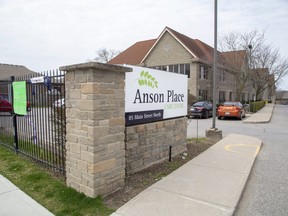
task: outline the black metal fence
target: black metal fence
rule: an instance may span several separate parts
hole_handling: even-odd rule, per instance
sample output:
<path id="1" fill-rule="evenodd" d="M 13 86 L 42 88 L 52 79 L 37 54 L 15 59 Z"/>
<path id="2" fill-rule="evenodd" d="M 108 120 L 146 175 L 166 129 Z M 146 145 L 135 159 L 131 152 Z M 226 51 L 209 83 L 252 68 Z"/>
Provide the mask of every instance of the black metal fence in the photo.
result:
<path id="1" fill-rule="evenodd" d="M 0 81 L 0 103 L 2 100 L 2 105 L 0 104 L 0 144 L 12 149 L 17 153 L 23 154 L 31 158 L 40 164 L 50 169 L 54 172 L 64 175 L 65 173 L 65 140 L 66 128 L 65 105 L 65 89 L 64 72 L 57 70 L 40 73 L 36 73 L 21 77 L 10 78 L 12 80 Z M 13 107 L 13 91 L 12 84 L 14 79 L 14 82 L 21 81 L 26 81 L 27 109 L 31 108 L 26 115 L 21 116 L 14 113 L 13 108 L 11 111 L 6 105 L 10 103 Z M 6 108 L 4 107 L 3 102 L 5 102 Z"/>

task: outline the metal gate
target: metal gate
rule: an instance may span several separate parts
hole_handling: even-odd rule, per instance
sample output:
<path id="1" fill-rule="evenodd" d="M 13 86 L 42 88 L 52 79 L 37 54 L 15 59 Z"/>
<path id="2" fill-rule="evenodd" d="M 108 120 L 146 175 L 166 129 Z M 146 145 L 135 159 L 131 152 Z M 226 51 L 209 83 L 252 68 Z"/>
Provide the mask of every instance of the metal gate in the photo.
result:
<path id="1" fill-rule="evenodd" d="M 54 172 L 64 175 L 65 173 L 65 140 L 66 128 L 65 105 L 65 88 L 64 73 L 58 70 L 57 70 L 40 73 L 36 73 L 22 77 L 11 77 L 12 80 L 0 81 L 0 105 L 0 144 L 13 149 L 16 153 L 20 153 L 29 157 L 44 166 L 50 169 Z M 27 115 L 24 116 L 16 115 L 11 107 L 13 107 L 13 97 L 12 82 L 26 81 Z"/>

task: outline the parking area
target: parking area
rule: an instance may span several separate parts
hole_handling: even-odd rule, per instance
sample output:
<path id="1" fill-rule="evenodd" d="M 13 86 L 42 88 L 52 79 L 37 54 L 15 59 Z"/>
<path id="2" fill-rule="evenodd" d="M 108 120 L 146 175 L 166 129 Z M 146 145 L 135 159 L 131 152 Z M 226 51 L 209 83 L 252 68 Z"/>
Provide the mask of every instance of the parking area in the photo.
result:
<path id="1" fill-rule="evenodd" d="M 235 118 L 226 118 L 221 120 L 215 119 L 216 124 L 216 128 L 217 128 L 222 131 L 223 137 L 231 133 L 245 134 L 249 133 L 249 132 L 251 125 L 246 124 L 242 121 L 250 116 L 248 114 L 243 120 L 239 120 Z M 200 119 L 195 118 L 191 118 L 187 120 L 187 138 L 201 138 L 205 137 L 205 130 L 211 128 L 212 126 L 213 118 L 211 117 L 207 119 L 199 118 Z M 251 126 L 254 127 L 256 126 Z"/>

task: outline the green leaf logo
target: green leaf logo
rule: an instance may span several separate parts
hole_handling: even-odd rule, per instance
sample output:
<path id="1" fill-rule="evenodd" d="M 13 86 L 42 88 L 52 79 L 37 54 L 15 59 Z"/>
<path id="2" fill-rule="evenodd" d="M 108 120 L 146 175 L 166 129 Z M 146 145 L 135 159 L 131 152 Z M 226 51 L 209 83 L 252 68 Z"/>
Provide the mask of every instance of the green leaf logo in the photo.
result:
<path id="1" fill-rule="evenodd" d="M 147 86 L 153 88 L 158 88 L 158 83 L 156 79 L 150 74 L 149 73 L 148 71 L 144 72 L 146 71 L 141 71 L 140 76 L 140 78 L 138 80 L 138 84 L 141 86 Z"/>

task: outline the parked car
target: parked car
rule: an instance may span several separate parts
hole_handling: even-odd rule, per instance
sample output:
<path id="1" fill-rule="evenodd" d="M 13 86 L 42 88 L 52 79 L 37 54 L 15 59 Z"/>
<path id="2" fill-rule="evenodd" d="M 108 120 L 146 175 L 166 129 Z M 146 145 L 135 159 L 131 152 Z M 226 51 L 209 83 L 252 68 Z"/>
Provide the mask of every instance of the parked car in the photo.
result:
<path id="1" fill-rule="evenodd" d="M 219 106 L 217 110 L 218 119 L 220 120 L 221 119 L 227 117 L 235 117 L 241 120 L 243 119 L 241 118 L 245 118 L 245 110 L 243 105 L 239 102 L 224 102 L 224 104 Z"/>
<path id="2" fill-rule="evenodd" d="M 0 94 L 0 112 L 8 112 L 12 113 L 13 109 L 12 103 L 9 102 L 8 95 L 6 94 Z M 31 111 L 31 106 L 29 101 L 27 101 L 27 111 Z"/>
<path id="3" fill-rule="evenodd" d="M 55 101 L 54 100 L 53 106 L 57 108 L 60 108 L 64 106 L 65 104 L 65 98 L 61 98 L 59 99 Z"/>
<path id="4" fill-rule="evenodd" d="M 194 103 L 190 108 L 188 112 L 188 118 L 191 117 L 195 116 L 203 118 L 208 118 L 213 115 L 213 104 L 209 101 L 201 101 Z"/>
<path id="5" fill-rule="evenodd" d="M 4 94 L 0 94 L 0 112 L 12 112 L 12 106 L 10 102 L 8 100 L 8 96 Z"/>

